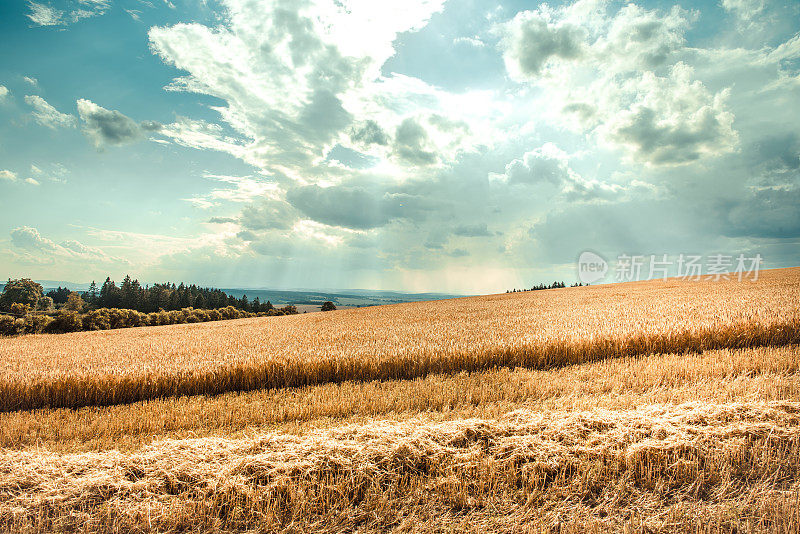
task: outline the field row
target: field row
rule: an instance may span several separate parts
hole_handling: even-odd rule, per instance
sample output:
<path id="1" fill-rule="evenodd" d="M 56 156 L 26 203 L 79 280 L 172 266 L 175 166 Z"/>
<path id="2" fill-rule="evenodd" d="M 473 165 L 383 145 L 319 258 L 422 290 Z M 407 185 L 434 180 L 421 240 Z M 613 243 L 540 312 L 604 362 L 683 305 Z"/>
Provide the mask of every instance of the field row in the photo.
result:
<path id="1" fill-rule="evenodd" d="M 609 337 L 582 341 L 560 342 L 484 352 L 465 350 L 438 353 L 386 356 L 378 353 L 372 358 L 352 358 L 250 362 L 176 374 L 153 372 L 146 372 L 136 376 L 109 374 L 97 376 L 81 375 L 38 381 L 7 381 L 0 384 L 0 411 L 30 410 L 40 408 L 98 406 L 121 404 L 161 398 L 265 389 L 289 388 L 349 381 L 404 380 L 435 374 L 482 371 L 499 367 L 510 368 L 545 369 L 606 359 L 659 353 L 696 352 L 718 349 L 740 349 L 766 346 L 777 347 L 800 343 L 800 318 L 795 320 L 767 325 L 750 323 L 698 328 L 675 332 L 640 334 L 617 338 Z"/>
<path id="2" fill-rule="evenodd" d="M 0 413 L 0 449 L 27 449 L 69 452 L 114 449 L 124 451 L 136 450 L 157 440 L 209 436 L 243 437 L 268 430 L 296 434 L 333 425 L 365 422 L 375 418 L 402 420 L 421 417 L 430 423 L 462 418 L 497 418 L 520 407 L 539 412 L 560 411 L 584 411 L 600 407 L 611 410 L 627 410 L 643 405 L 697 401 L 712 403 L 789 401 L 800 402 L 800 346 L 789 347 L 707 351 L 700 354 L 672 354 L 607 360 L 546 371 L 499 369 L 478 373 L 429 376 L 415 380 L 331 383 L 317 386 L 162 399 L 125 405 Z"/>
<path id="3" fill-rule="evenodd" d="M 765 272 L 757 282 L 651 282 L 575 288 L 407 304 L 312 315 L 59 335 L 42 335 L 3 340 L 0 344 L 0 411 L 119 404 L 164 397 L 292 387 L 349 381 L 407 379 L 442 373 L 481 371 L 497 367 L 543 369 L 613 357 L 800 343 L 800 268 Z"/>

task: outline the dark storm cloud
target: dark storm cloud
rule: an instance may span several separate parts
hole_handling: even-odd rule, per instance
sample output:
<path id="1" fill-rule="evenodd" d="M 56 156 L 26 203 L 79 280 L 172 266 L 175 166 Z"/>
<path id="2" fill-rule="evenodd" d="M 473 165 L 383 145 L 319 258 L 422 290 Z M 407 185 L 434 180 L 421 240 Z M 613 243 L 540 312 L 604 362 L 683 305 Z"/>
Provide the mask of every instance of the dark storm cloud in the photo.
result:
<path id="1" fill-rule="evenodd" d="M 733 206 L 721 208 L 722 215 L 727 223 L 722 228 L 723 234 L 734 237 L 776 238 L 781 239 L 796 238 L 800 237 L 800 190 L 770 189 L 765 189 L 753 193 Z"/>
<path id="2" fill-rule="evenodd" d="M 627 122 L 616 130 L 613 137 L 617 142 L 636 147 L 639 157 L 656 164 L 677 164 L 691 162 L 699 159 L 704 153 L 716 148 L 722 151 L 727 143 L 726 125 L 721 122 L 719 114 L 709 107 L 705 107 L 699 111 L 699 117 L 691 123 L 663 124 L 655 110 L 642 106 L 629 116 Z"/>

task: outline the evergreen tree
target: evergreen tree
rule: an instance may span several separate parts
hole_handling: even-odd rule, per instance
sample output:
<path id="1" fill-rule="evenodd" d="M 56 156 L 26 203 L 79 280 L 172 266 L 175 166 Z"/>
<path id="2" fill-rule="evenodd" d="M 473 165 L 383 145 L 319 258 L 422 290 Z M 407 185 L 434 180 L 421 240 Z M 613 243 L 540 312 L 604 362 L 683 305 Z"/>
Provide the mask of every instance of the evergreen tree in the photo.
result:
<path id="1" fill-rule="evenodd" d="M 93 304 L 97 298 L 99 291 L 97 285 L 93 279 L 86 293 L 86 296 L 89 302 Z"/>

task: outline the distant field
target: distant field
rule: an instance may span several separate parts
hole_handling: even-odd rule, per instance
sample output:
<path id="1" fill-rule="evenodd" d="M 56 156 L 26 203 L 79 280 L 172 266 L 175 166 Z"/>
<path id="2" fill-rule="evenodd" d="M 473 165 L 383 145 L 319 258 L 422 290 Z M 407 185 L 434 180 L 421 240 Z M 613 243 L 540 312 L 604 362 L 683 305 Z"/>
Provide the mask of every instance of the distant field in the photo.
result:
<path id="1" fill-rule="evenodd" d="M 483 370 L 503 366 L 541 369 L 616 356 L 800 343 L 800 269 L 765 271 L 757 282 L 707 282 L 659 281 L 507 294 L 336 311 L 331 313 L 57 335 L 24 336 L 0 341 L 0 410 L 116 404 L 167 396 L 300 386 L 352 380 L 407 379 L 434 373 Z"/>
<path id="2" fill-rule="evenodd" d="M 0 339 L 4 412 L 0 413 L 0 532 L 176 532 L 193 531 L 376 532 L 800 532 L 800 268 L 764 272 L 758 282 L 653 282 L 552 290 L 282 317 L 58 335 Z M 86 406 L 82 408 L 8 409 L 13 404 Z M 182 387 L 195 388 L 210 395 L 179 396 Z"/>

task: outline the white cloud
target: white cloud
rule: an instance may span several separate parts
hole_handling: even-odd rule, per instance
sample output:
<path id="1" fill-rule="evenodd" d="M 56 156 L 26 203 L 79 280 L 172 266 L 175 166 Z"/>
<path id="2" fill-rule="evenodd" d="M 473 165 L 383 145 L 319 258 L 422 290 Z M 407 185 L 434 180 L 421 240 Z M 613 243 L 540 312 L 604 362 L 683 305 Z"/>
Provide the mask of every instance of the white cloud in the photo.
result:
<path id="1" fill-rule="evenodd" d="M 566 199 L 570 201 L 595 200 L 609 200 L 618 199 L 623 192 L 625 188 L 618 184 L 607 183 L 594 179 L 586 179 L 572 169 L 569 163 L 570 156 L 565 152 L 552 143 L 546 143 L 540 147 L 525 153 L 520 159 L 516 159 L 507 164 L 503 174 L 490 174 L 491 180 L 512 185 L 539 186 L 553 186 Z"/>
<path id="2" fill-rule="evenodd" d="M 6 99 L 9 97 L 10 93 L 8 89 L 4 86 L 0 84 L 0 103 L 1 103 Z"/>
<path id="3" fill-rule="evenodd" d="M 17 180 L 17 174 L 9 170 L 0 170 L 0 180 L 5 181 L 13 182 Z"/>
<path id="4" fill-rule="evenodd" d="M 57 249 L 57 245 L 53 241 L 42 236 L 36 228 L 25 226 L 13 229 L 11 233 L 12 245 L 23 249 L 32 250 L 53 251 Z"/>
<path id="5" fill-rule="evenodd" d="M 545 3 L 541 8 L 535 11 L 524 11 L 517 14 L 514 19 L 505 25 L 505 34 L 502 44 L 505 51 L 504 55 L 507 67 L 512 75 L 520 79 L 540 75 L 551 61 L 570 61 L 582 57 L 584 53 L 584 30 L 558 18 Z"/>
<path id="6" fill-rule="evenodd" d="M 763 12 L 766 6 L 765 0 L 722 0 L 721 4 L 724 9 L 738 18 L 740 22 L 746 25 L 752 24 L 755 19 Z"/>
<path id="7" fill-rule="evenodd" d="M 110 8 L 110 0 L 74 0 L 67 2 L 67 9 L 63 10 L 57 9 L 48 4 L 41 3 L 30 0 L 28 4 L 30 11 L 26 16 L 30 21 L 39 26 L 65 26 L 79 21 L 85 19 L 105 14 Z"/>
<path id="8" fill-rule="evenodd" d="M 485 42 L 480 39 L 476 36 L 474 37 L 459 37 L 454 39 L 453 42 L 455 44 L 462 44 L 470 46 L 476 48 L 483 48 L 487 46 Z"/>
<path id="9" fill-rule="evenodd" d="M 201 149 L 209 149 L 229 153 L 236 157 L 249 161 L 249 156 L 244 142 L 232 136 L 226 135 L 220 125 L 200 120 L 196 120 L 185 117 L 179 116 L 175 122 L 165 125 L 160 133 L 182 146 Z"/>
<path id="10" fill-rule="evenodd" d="M 601 60 L 616 71 L 621 72 L 643 69 L 657 69 L 674 61 L 677 52 L 685 46 L 684 32 L 688 29 L 695 15 L 676 6 L 665 12 L 644 9 L 634 4 L 628 4 L 620 9 L 614 17 L 607 21 L 608 28 L 592 46 L 596 60 Z"/>
<path id="11" fill-rule="evenodd" d="M 46 169 L 43 169 L 39 166 L 35 164 L 30 164 L 30 174 L 32 175 L 31 179 L 37 182 L 37 186 L 41 180 L 46 179 L 55 183 L 66 183 L 66 178 L 64 177 L 68 174 L 68 170 L 62 165 L 58 163 L 52 163 L 45 165 Z"/>
<path id="12" fill-rule="evenodd" d="M 608 146 L 624 149 L 629 159 L 653 165 L 684 164 L 701 158 L 718 156 L 736 150 L 738 135 L 733 129 L 734 114 L 726 107 L 728 91 L 723 90 L 713 93 L 695 77 L 694 69 L 680 59 L 686 54 L 684 33 L 696 15 L 677 6 L 666 12 L 644 9 L 633 4 L 626 5 L 612 15 L 606 15 L 608 3 L 580 0 L 574 4 L 554 10 L 544 6 L 535 11 L 524 12 L 499 28 L 504 37 L 501 44 L 509 72 L 519 80 L 545 89 L 546 114 L 570 128 L 587 133 L 596 133 Z"/>
<path id="13" fill-rule="evenodd" d="M 181 237 L 159 234 L 148 234 L 136 232 L 102 229 L 88 226 L 85 230 L 88 236 L 99 243 L 97 249 L 104 251 L 108 254 L 112 252 L 117 257 L 121 257 L 127 262 L 133 262 L 142 267 L 151 266 L 159 262 L 163 257 L 175 254 L 186 253 L 200 249 L 209 249 L 220 255 L 226 256 L 237 251 L 237 247 L 233 245 L 226 247 L 225 242 L 234 236 L 234 232 L 227 230 L 216 233 L 201 233 L 188 237 Z"/>
<path id="14" fill-rule="evenodd" d="M 262 199 L 276 196 L 278 187 L 275 182 L 252 176 L 235 176 L 204 174 L 205 178 L 225 184 L 229 187 L 219 187 L 207 194 L 186 199 L 183 199 L 203 209 L 207 209 L 217 205 L 222 201 L 240 203 L 253 201 L 258 198 Z"/>
<path id="15" fill-rule="evenodd" d="M 40 182 L 35 179 L 31 177 L 29 177 L 25 179 L 25 183 L 36 186 L 40 185 Z"/>
<path id="16" fill-rule="evenodd" d="M 26 16 L 35 24 L 41 26 L 52 26 L 65 24 L 64 19 L 64 12 L 47 5 L 31 1 L 28 5 L 31 11 Z"/>
<path id="17" fill-rule="evenodd" d="M 61 127 L 75 127 L 75 117 L 69 114 L 62 113 L 57 110 L 42 98 L 36 95 L 26 95 L 24 98 L 25 102 L 35 110 L 31 113 L 38 124 L 54 129 Z"/>
<path id="18" fill-rule="evenodd" d="M 546 143 L 539 148 L 525 153 L 521 159 L 516 159 L 507 164 L 505 168 L 505 173 L 500 175 L 494 174 L 491 178 L 513 184 L 526 184 L 547 183 L 558 185 L 567 179 L 572 171 L 569 167 L 567 154 L 552 143 Z"/>
<path id="19" fill-rule="evenodd" d="M 109 254 L 98 248 L 89 246 L 71 238 L 58 243 L 40 234 L 38 228 L 27 226 L 21 226 L 12 230 L 10 234 L 13 249 L 9 250 L 15 261 L 26 264 L 40 265 L 53 264 L 64 265 L 64 264 L 79 265 L 89 263 L 94 266 L 102 267 L 128 265 L 127 261 Z"/>
<path id="20" fill-rule="evenodd" d="M 634 158 L 653 164 L 680 164 L 694 161 L 705 156 L 716 156 L 736 150 L 738 135 L 733 129 L 734 116 L 725 106 L 729 91 L 723 90 L 713 96 L 699 80 L 692 80 L 693 69 L 682 63 L 677 63 L 668 76 L 658 77 L 647 71 L 633 85 L 633 89 L 625 92 L 634 100 L 626 109 L 615 109 L 600 129 L 608 141 L 627 147 Z"/>
<path id="21" fill-rule="evenodd" d="M 242 210 L 239 220 L 242 227 L 248 230 L 258 231 L 269 230 L 285 230 L 291 227 L 298 218 L 297 212 L 288 204 L 282 199 L 262 199 L 257 202 L 251 203 Z"/>
<path id="22" fill-rule="evenodd" d="M 184 144 L 227 151 L 262 169 L 276 169 L 296 178 L 314 179 L 308 172 L 323 174 L 323 169 L 312 171 L 314 166 L 335 143 L 346 139 L 346 134 L 353 125 L 375 117 L 367 107 L 375 107 L 374 93 L 380 87 L 372 84 L 380 78 L 380 65 L 394 53 L 392 43 L 399 33 L 421 27 L 441 7 L 442 1 L 421 0 L 392 4 L 362 0 L 267 4 L 228 0 L 224 4 L 228 12 L 227 25 L 211 28 L 196 23 L 152 28 L 149 33 L 152 48 L 165 61 L 189 73 L 173 82 L 170 89 L 208 94 L 226 101 L 224 106 L 214 108 L 232 129 L 234 134 L 223 135 L 220 126 L 185 118 L 163 132 Z M 386 125 L 378 121 L 383 130 L 393 131 L 399 121 Z"/>

